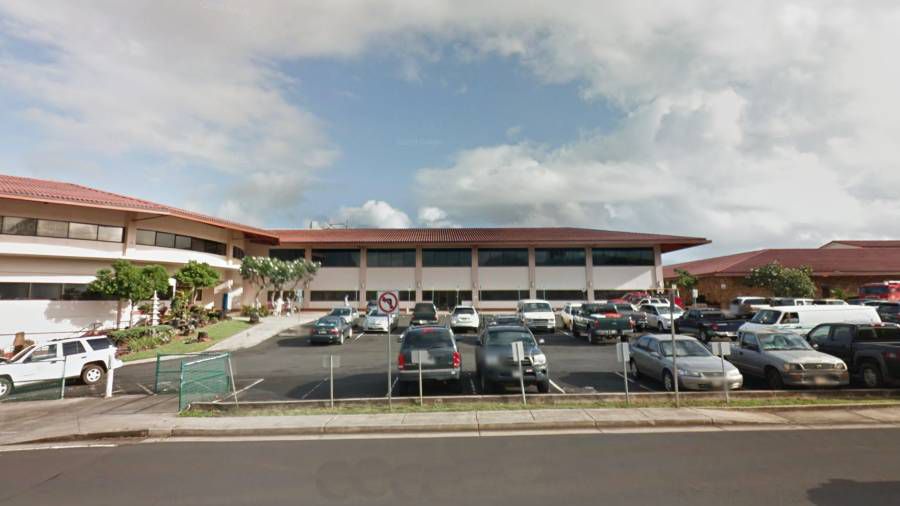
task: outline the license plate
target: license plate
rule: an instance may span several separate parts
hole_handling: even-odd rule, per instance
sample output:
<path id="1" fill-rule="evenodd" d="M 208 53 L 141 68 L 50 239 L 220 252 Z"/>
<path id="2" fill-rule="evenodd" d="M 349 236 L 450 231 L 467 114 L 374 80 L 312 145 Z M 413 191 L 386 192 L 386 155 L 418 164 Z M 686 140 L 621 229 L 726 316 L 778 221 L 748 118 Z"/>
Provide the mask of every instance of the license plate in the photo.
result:
<path id="1" fill-rule="evenodd" d="M 525 373 L 530 373 L 528 374 L 534 373 L 534 370 L 531 368 L 526 368 L 525 371 Z"/>

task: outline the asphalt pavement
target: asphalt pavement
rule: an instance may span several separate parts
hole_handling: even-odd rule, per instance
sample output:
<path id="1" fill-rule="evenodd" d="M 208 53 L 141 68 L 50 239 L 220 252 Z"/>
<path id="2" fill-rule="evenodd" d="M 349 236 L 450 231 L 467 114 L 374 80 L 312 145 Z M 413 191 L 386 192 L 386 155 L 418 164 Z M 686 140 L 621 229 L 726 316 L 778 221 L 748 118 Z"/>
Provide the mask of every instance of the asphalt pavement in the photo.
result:
<path id="1" fill-rule="evenodd" d="M 458 505 L 462 504 L 533 505 L 560 504 L 735 506 L 784 505 L 895 505 L 900 494 L 900 482 L 896 470 L 900 460 L 900 430 L 851 430 L 696 432 L 460 438 L 148 443 L 112 447 L 0 452 L 0 504 L 132 505 L 168 504 L 172 505 L 401 504 Z"/>

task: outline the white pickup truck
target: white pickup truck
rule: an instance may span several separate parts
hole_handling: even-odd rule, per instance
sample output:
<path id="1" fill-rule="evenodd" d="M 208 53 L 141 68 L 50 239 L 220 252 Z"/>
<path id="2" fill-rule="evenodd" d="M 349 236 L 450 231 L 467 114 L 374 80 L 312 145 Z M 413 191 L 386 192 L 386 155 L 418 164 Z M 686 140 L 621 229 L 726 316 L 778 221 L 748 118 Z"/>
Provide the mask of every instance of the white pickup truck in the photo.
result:
<path id="1" fill-rule="evenodd" d="M 0 400 L 10 395 L 17 388 L 43 382 L 58 381 L 62 378 L 80 378 L 86 384 L 90 385 L 102 382 L 108 370 L 117 368 L 123 365 L 109 350 L 115 347 L 106 336 L 90 336 L 56 340 L 27 347 L 8 360 L 0 360 Z"/>

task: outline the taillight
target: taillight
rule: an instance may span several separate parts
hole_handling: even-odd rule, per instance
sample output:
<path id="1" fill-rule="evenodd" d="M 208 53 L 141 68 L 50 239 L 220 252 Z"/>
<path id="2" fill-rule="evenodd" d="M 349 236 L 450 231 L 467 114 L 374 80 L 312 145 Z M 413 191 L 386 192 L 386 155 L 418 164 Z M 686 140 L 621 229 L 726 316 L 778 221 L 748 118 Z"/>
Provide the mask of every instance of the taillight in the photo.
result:
<path id="1" fill-rule="evenodd" d="M 718 330 L 718 328 L 719 328 L 717 324 L 712 324 L 711 327 L 712 330 Z"/>
<path id="2" fill-rule="evenodd" d="M 898 356 L 897 352 L 893 352 L 892 351 L 888 352 L 883 352 L 883 355 L 886 360 L 897 360 Z"/>
<path id="3" fill-rule="evenodd" d="M 398 365 L 398 369 L 404 369 L 405 365 L 405 357 L 403 353 L 399 353 L 398 356 L 397 361 Z"/>
<path id="4" fill-rule="evenodd" d="M 459 368 L 461 365 L 461 356 L 459 352 L 453 352 L 452 359 L 452 364 L 454 368 Z"/>
<path id="5" fill-rule="evenodd" d="M 603 317 L 610 318 L 618 318 L 620 314 L 616 313 L 607 313 L 603 315 L 605 316 Z"/>
<path id="6" fill-rule="evenodd" d="M 338 334 L 339 332 L 337 328 L 335 328 L 330 331 L 333 334 Z"/>

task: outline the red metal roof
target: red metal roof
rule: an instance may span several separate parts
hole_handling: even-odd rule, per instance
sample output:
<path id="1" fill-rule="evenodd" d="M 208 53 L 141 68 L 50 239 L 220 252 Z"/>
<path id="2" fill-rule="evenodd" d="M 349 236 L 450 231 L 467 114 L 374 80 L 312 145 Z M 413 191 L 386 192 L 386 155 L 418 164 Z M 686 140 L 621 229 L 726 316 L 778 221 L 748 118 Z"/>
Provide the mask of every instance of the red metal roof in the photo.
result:
<path id="1" fill-rule="evenodd" d="M 820 248 L 828 248 L 836 245 L 841 246 L 839 245 L 861 248 L 900 248 L 900 240 L 835 240 L 824 245 Z"/>
<path id="2" fill-rule="evenodd" d="M 675 276 L 674 269 L 683 269 L 696 276 L 745 276 L 754 268 L 776 261 L 787 267 L 809 266 L 815 275 L 900 275 L 900 248 L 836 248 L 834 249 L 767 249 L 671 265 L 664 267 L 664 278 L 671 278 Z"/>
<path id="3" fill-rule="evenodd" d="M 253 236 L 269 239 L 278 239 L 269 231 L 185 210 L 70 183 L 5 175 L 0 175 L 0 198 L 4 198 L 96 208 L 142 212 L 170 216 L 246 233 Z"/>
<path id="4" fill-rule="evenodd" d="M 431 244 L 451 245 L 456 244 L 525 244 L 558 245 L 581 244 L 585 245 L 608 244 L 661 245 L 663 253 L 709 243 L 707 239 L 702 238 L 612 231 L 565 227 L 539 228 L 420 228 L 398 229 L 321 229 L 273 230 L 279 237 L 282 243 L 363 245 L 368 244 L 410 244 L 414 245 Z"/>

